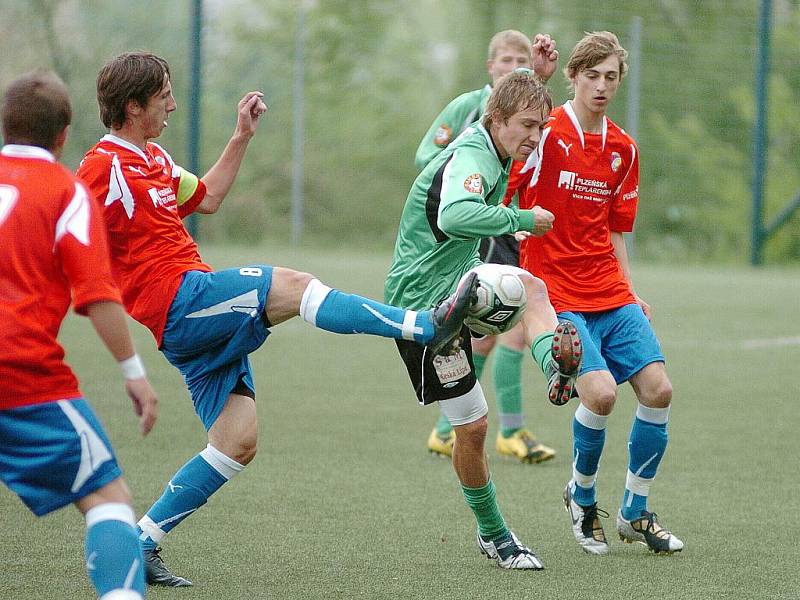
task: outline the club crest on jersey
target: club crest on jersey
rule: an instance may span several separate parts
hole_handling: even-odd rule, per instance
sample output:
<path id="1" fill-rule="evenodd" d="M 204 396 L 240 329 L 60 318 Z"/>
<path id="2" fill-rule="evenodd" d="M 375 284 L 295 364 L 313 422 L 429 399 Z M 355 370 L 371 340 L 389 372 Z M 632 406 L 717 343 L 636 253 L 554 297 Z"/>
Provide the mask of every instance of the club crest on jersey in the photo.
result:
<path id="1" fill-rule="evenodd" d="M 482 179 L 480 174 L 476 173 L 466 178 L 464 182 L 464 187 L 467 192 L 475 194 L 481 194 L 483 190 Z"/>
<path id="2" fill-rule="evenodd" d="M 446 146 L 450 142 L 452 134 L 452 129 L 445 124 L 440 124 L 435 133 L 434 140 L 434 144 L 441 146 Z"/>
<path id="3" fill-rule="evenodd" d="M 611 167 L 613 172 L 617 172 L 622 165 L 622 158 L 618 152 L 612 152 L 611 159 Z"/>

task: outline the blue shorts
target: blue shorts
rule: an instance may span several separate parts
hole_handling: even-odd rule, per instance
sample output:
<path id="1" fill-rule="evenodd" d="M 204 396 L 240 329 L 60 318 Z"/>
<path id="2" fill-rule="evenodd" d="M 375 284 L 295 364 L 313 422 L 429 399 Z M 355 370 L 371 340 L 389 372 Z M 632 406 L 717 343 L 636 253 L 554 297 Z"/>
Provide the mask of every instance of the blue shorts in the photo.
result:
<path id="1" fill-rule="evenodd" d="M 229 395 L 240 381 L 255 393 L 253 377 L 248 355 L 260 347 L 270 333 L 263 318 L 272 278 L 272 267 L 263 265 L 245 267 L 214 272 L 191 271 L 186 273 L 171 306 L 163 336 L 161 349 L 165 356 L 182 374 L 191 395 L 196 411 L 207 431 L 211 428 L 222 410 Z"/>
<path id="2" fill-rule="evenodd" d="M 98 490 L 121 476 L 122 472 L 118 465 L 110 443 L 95 414 L 84 399 L 78 398 L 0 410 L 0 478 L 25 504 L 36 516 L 41 516 L 74 502 Z"/>
<path id="3" fill-rule="evenodd" d="M 559 318 L 567 319 L 574 323 L 581 337 L 583 348 L 583 357 L 579 374 L 602 370 L 610 371 L 617 384 L 623 383 L 646 366 L 654 362 L 665 362 L 657 337 L 639 304 L 630 304 L 618 308 L 600 312 L 563 312 L 558 314 Z"/>

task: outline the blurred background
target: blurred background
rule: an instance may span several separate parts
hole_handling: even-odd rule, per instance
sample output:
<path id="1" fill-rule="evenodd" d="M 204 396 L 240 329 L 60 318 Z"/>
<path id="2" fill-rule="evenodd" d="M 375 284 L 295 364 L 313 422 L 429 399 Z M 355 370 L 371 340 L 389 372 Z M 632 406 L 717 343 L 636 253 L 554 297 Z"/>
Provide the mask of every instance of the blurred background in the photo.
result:
<path id="1" fill-rule="evenodd" d="M 126 50 L 150 50 L 169 60 L 178 108 L 159 142 L 185 167 L 196 163 L 199 176 L 212 165 L 234 128 L 236 103 L 248 89 L 263 89 L 270 111 L 250 149 L 234 189 L 218 215 L 197 221 L 198 237 L 204 242 L 252 244 L 267 240 L 310 247 L 340 245 L 390 252 L 406 194 L 416 174 L 412 158 L 420 139 L 442 107 L 459 93 L 483 87 L 488 81 L 485 65 L 488 41 L 494 32 L 514 27 L 530 35 L 545 31 L 556 38 L 564 66 L 570 49 L 585 31 L 605 29 L 616 32 L 638 66 L 638 75 L 627 78 L 610 110 L 612 118 L 636 136 L 641 150 L 641 200 L 634 247 L 637 260 L 732 263 L 752 262 L 754 172 L 763 159 L 763 229 L 776 218 L 783 224 L 762 248 L 764 263 L 797 263 L 800 258 L 800 214 L 780 213 L 798 202 L 800 185 L 800 3 L 796 0 L 739 0 L 703 2 L 672 0 L 584 2 L 576 0 L 515 1 L 441 0 L 220 0 L 159 2 L 148 0 L 0 0 L 0 88 L 24 71 L 41 66 L 55 69 L 71 89 L 75 115 L 64 163 L 74 169 L 85 151 L 103 134 L 94 97 L 95 74 L 107 59 Z M 196 161 L 190 156 L 192 53 L 201 41 Z M 568 99 L 566 80 L 559 71 L 549 82 L 557 104 Z M 764 110 L 764 144 L 754 149 L 759 100 Z M 192 33 L 198 8 L 202 8 L 202 27 L 194 42 Z M 765 48 L 768 70 L 758 72 Z"/>

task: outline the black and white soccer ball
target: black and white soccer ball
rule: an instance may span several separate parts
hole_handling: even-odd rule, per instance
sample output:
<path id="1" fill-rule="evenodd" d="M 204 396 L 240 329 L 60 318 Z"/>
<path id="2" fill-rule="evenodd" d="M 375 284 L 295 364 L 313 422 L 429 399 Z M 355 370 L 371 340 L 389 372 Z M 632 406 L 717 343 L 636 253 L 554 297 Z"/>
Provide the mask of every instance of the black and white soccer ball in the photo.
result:
<path id="1" fill-rule="evenodd" d="M 526 306 L 526 294 L 524 284 L 515 272 L 515 268 L 504 265 L 487 263 L 470 270 L 478 274 L 479 284 L 477 290 L 477 301 L 470 309 L 464 323 L 474 332 L 482 336 L 487 335 L 497 335 L 509 330 L 521 320 Z"/>

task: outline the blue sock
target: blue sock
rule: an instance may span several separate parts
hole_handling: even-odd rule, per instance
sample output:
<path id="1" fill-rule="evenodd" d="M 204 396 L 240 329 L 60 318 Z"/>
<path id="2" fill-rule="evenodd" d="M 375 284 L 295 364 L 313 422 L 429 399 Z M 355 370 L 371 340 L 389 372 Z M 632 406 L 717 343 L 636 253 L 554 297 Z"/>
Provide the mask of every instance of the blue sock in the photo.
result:
<path id="1" fill-rule="evenodd" d="M 572 492 L 575 502 L 581 506 L 588 507 L 596 502 L 595 482 L 604 445 L 607 416 L 598 415 L 587 409 L 584 405 L 580 404 L 573 419 L 573 444 L 574 450 L 573 477 L 574 487 Z"/>
<path id="2" fill-rule="evenodd" d="M 304 320 L 315 326 L 328 331 L 342 334 L 365 333 L 385 337 L 412 340 L 425 344 L 432 339 L 434 332 L 432 311 L 411 311 L 380 303 L 363 297 L 334 290 L 315 279 L 311 281 L 305 291 L 301 302 L 300 315 Z"/>
<path id="3" fill-rule="evenodd" d="M 624 518 L 628 520 L 640 518 L 642 510 L 647 510 L 647 500 L 649 490 L 667 446 L 668 442 L 667 426 L 670 407 L 659 409 L 649 408 L 639 404 L 631 430 L 629 440 L 629 464 L 621 511 Z"/>
<path id="4" fill-rule="evenodd" d="M 125 503 L 104 503 L 94 507 L 86 513 L 85 555 L 88 574 L 96 590 L 99 597 L 113 590 L 128 590 L 130 598 L 143 598 L 145 593 L 145 580 L 142 553 L 134 526 L 134 511 Z"/>
<path id="5" fill-rule="evenodd" d="M 206 448 L 180 468 L 168 484 L 163 494 L 151 507 L 138 523 L 139 537 L 144 550 L 154 549 L 161 541 L 163 537 L 187 517 L 206 503 L 209 497 L 233 476 L 242 470 L 243 466 L 223 454 L 209 444 Z"/>

